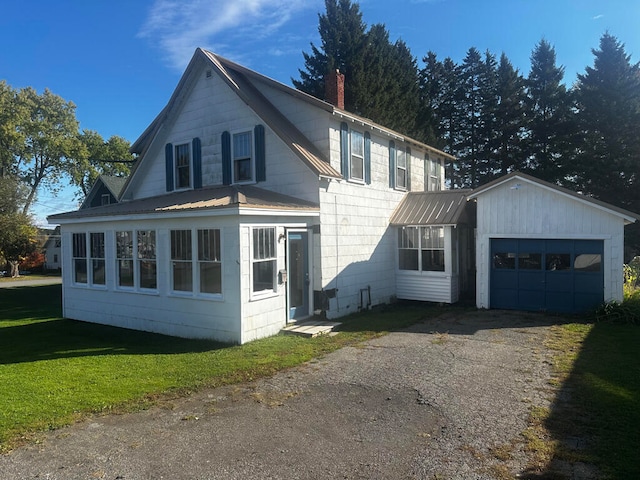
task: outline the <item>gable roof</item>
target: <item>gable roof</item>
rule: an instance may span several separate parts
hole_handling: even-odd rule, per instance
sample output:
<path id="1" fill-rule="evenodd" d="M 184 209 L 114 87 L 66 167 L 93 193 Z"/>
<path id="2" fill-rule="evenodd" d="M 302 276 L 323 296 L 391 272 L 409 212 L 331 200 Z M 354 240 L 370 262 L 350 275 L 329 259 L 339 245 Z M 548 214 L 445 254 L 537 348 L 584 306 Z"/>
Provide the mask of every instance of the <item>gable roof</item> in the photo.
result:
<path id="1" fill-rule="evenodd" d="M 332 167 L 329 162 L 314 144 L 263 95 L 249 79 L 247 75 L 249 70 L 203 49 L 198 48 L 185 71 L 168 104 L 139 138 L 131 147 L 131 151 L 143 156 L 156 135 L 172 113 L 173 108 L 182 96 L 191 76 L 197 69 L 199 63 L 203 61 L 217 73 L 220 77 L 278 136 L 314 173 L 321 177 L 336 178 L 342 178 L 341 174 Z M 299 91 L 296 96 L 309 97 L 308 101 L 313 98 Z M 326 103 L 314 99 L 316 105 L 321 106 Z M 262 79 L 268 79 L 252 71 L 252 76 L 258 76 Z"/>
<path id="2" fill-rule="evenodd" d="M 198 211 L 209 212 L 227 209 L 236 209 L 231 213 L 237 213 L 238 209 L 245 208 L 256 210 L 273 210 L 295 212 L 318 212 L 320 208 L 317 204 L 250 185 L 231 185 L 181 191 L 159 196 L 145 198 L 108 205 L 78 210 L 70 212 L 52 215 L 47 218 L 49 222 L 56 223 L 68 220 L 97 219 L 107 217 L 122 216 L 193 212 Z"/>
<path id="3" fill-rule="evenodd" d="M 467 203 L 467 195 L 472 191 L 468 189 L 460 189 L 458 190 L 448 190 L 433 192 L 410 192 L 406 194 L 392 215 L 390 221 L 390 225 L 433 225 L 446 226 L 462 224 L 475 224 L 475 217 L 472 212 L 474 205 Z"/>
<path id="4" fill-rule="evenodd" d="M 100 185 L 104 185 L 117 201 L 120 201 L 120 196 L 127 181 L 127 177 L 122 177 L 107 175 L 100 175 L 94 184 L 80 207 L 82 209 L 89 206 L 94 197 L 100 191 Z"/>
<path id="5" fill-rule="evenodd" d="M 640 215 L 599 200 L 584 195 L 548 182 L 518 171 L 515 171 L 492 181 L 473 190 L 468 197 L 470 200 L 476 198 L 481 195 L 514 179 L 518 179 L 524 182 L 537 185 L 543 188 L 554 191 L 564 196 L 573 198 L 583 203 L 623 218 L 626 224 L 634 223 L 636 220 L 640 219 Z"/>

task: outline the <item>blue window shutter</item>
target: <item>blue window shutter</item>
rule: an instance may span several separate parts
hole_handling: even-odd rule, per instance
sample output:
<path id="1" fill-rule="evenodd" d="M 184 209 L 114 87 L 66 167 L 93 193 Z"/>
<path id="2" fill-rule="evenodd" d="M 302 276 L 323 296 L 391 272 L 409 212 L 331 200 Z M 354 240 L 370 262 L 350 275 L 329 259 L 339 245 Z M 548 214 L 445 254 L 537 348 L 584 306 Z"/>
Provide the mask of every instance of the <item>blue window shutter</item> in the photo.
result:
<path id="1" fill-rule="evenodd" d="M 265 140 L 265 130 L 263 125 L 259 124 L 254 127 L 255 156 L 256 182 L 266 181 L 266 163 Z"/>
<path id="2" fill-rule="evenodd" d="M 174 180 L 173 173 L 174 169 L 173 152 L 173 146 L 170 142 L 165 145 L 165 155 L 166 177 L 166 191 L 169 192 L 174 190 Z"/>
<path id="3" fill-rule="evenodd" d="M 197 137 L 192 140 L 193 167 L 194 185 L 194 189 L 202 188 L 202 170 L 201 147 L 201 140 Z"/>
<path id="4" fill-rule="evenodd" d="M 343 121 L 340 126 L 340 145 L 341 165 L 341 169 L 342 175 L 344 179 L 349 179 L 349 132 L 348 125 Z"/>
<path id="5" fill-rule="evenodd" d="M 392 139 L 389 144 L 389 184 L 390 188 L 395 188 L 395 164 L 396 156 L 395 143 Z"/>
<path id="6" fill-rule="evenodd" d="M 371 135 L 367 130 L 364 134 L 364 175 L 366 184 L 371 184 Z"/>
<path id="7" fill-rule="evenodd" d="M 406 187 L 407 191 L 411 191 L 411 150 L 408 146 L 406 149 L 406 165 L 407 167 L 406 172 L 407 178 L 406 183 Z"/>
<path id="8" fill-rule="evenodd" d="M 231 137 L 229 131 L 222 132 L 221 143 L 222 159 L 222 163 L 223 185 L 230 185 L 232 180 L 231 149 Z"/>

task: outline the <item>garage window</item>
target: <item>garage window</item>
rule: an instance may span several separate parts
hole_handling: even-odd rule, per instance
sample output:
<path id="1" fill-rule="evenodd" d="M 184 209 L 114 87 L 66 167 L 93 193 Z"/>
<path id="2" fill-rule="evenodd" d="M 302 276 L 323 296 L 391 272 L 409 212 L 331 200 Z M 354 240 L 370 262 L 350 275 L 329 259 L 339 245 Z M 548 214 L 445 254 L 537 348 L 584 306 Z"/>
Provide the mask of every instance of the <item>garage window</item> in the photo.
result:
<path id="1" fill-rule="evenodd" d="M 529 270 L 542 270 L 542 255 L 539 253 L 519 253 L 518 258 L 519 268 Z"/>
<path id="2" fill-rule="evenodd" d="M 597 254 L 580 254 L 576 256 L 574 263 L 574 270 L 578 271 L 589 272 L 596 272 L 600 271 L 601 261 L 601 255 Z"/>
<path id="3" fill-rule="evenodd" d="M 548 253 L 546 256 L 546 271 L 556 271 L 569 270 L 571 267 L 571 255 L 568 253 Z"/>
<path id="4" fill-rule="evenodd" d="M 495 269 L 515 269 L 515 260 L 516 256 L 514 252 L 498 252 L 493 255 L 493 265 Z"/>

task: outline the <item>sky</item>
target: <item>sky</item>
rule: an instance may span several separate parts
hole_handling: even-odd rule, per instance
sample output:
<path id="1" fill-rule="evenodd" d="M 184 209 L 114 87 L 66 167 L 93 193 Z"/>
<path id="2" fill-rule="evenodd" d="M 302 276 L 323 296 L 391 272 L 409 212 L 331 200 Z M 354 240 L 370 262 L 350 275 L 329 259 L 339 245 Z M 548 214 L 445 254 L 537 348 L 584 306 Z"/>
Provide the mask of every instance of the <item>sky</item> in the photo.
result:
<path id="1" fill-rule="evenodd" d="M 202 47 L 288 85 L 299 76 L 298 70 L 305 67 L 302 52 L 311 52 L 310 43 L 319 46 L 318 15 L 326 10 L 323 0 L 4 0 L 0 12 L 0 78 L 14 89 L 33 87 L 41 94 L 45 88 L 76 105 L 76 114 L 81 130 L 96 130 L 105 140 L 116 134 L 133 143 L 166 104 L 196 48 Z M 593 65 L 592 49 L 597 48 L 602 34 L 608 32 L 618 38 L 634 63 L 640 61 L 640 0 L 360 0 L 359 5 L 366 25 L 384 23 L 392 41 L 402 38 L 422 67 L 421 59 L 431 50 L 441 59 L 450 57 L 459 64 L 470 47 L 500 55 L 503 51 L 524 76 L 529 72 L 531 51 L 543 37 L 555 47 L 558 65 L 565 67 L 565 83 L 570 87 L 586 67 Z M 32 212 L 38 225 L 46 225 L 46 215 L 77 209 L 74 187 L 66 187 L 56 194 L 41 190 Z"/>

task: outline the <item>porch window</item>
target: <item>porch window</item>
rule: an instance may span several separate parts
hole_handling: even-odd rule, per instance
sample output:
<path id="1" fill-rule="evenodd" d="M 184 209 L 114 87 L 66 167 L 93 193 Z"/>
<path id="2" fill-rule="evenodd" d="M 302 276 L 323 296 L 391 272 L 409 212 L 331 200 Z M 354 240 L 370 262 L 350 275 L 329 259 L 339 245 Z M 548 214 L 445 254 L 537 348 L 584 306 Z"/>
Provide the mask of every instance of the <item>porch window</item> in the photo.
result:
<path id="1" fill-rule="evenodd" d="M 192 241 L 191 230 L 171 230 L 171 255 L 172 265 L 173 287 L 173 291 L 184 291 L 189 292 L 193 291 L 192 249 Z"/>
<path id="2" fill-rule="evenodd" d="M 405 226 L 398 230 L 399 270 L 426 271 L 445 271 L 444 235 L 444 227 L 440 226 L 426 226 L 422 227 L 410 226 Z"/>
<path id="3" fill-rule="evenodd" d="M 116 233 L 116 263 L 117 285 L 120 287 L 134 287 L 134 273 L 133 250 L 133 231 L 120 231 Z"/>
<path id="4" fill-rule="evenodd" d="M 191 164 L 189 144 L 187 142 L 186 144 L 175 145 L 175 188 L 180 189 L 189 188 L 191 184 Z"/>
<path id="5" fill-rule="evenodd" d="M 421 246 L 422 268 L 423 271 L 445 271 L 444 252 L 444 227 L 433 227 L 421 227 Z"/>
<path id="6" fill-rule="evenodd" d="M 87 284 L 87 258 L 86 237 L 86 233 L 74 233 L 72 237 L 72 241 L 73 273 L 74 277 L 73 279 L 75 283 Z"/>
<path id="7" fill-rule="evenodd" d="M 207 229 L 205 230 L 198 230 L 198 266 L 200 290 L 201 293 L 218 294 L 222 294 L 221 281 L 221 260 L 220 229 Z"/>
<path id="8" fill-rule="evenodd" d="M 137 244 L 138 272 L 140 288 L 147 289 L 157 289 L 156 241 L 156 232 L 152 230 L 143 230 L 137 232 Z"/>
<path id="9" fill-rule="evenodd" d="M 91 283 L 95 285 L 105 285 L 105 233 L 90 233 L 91 259 Z"/>
<path id="10" fill-rule="evenodd" d="M 252 260 L 252 271 L 253 275 L 252 284 L 252 293 L 270 292 L 275 291 L 276 269 L 277 258 L 276 253 L 275 227 L 259 227 L 253 229 L 252 236 L 252 249 L 253 253 Z"/>

